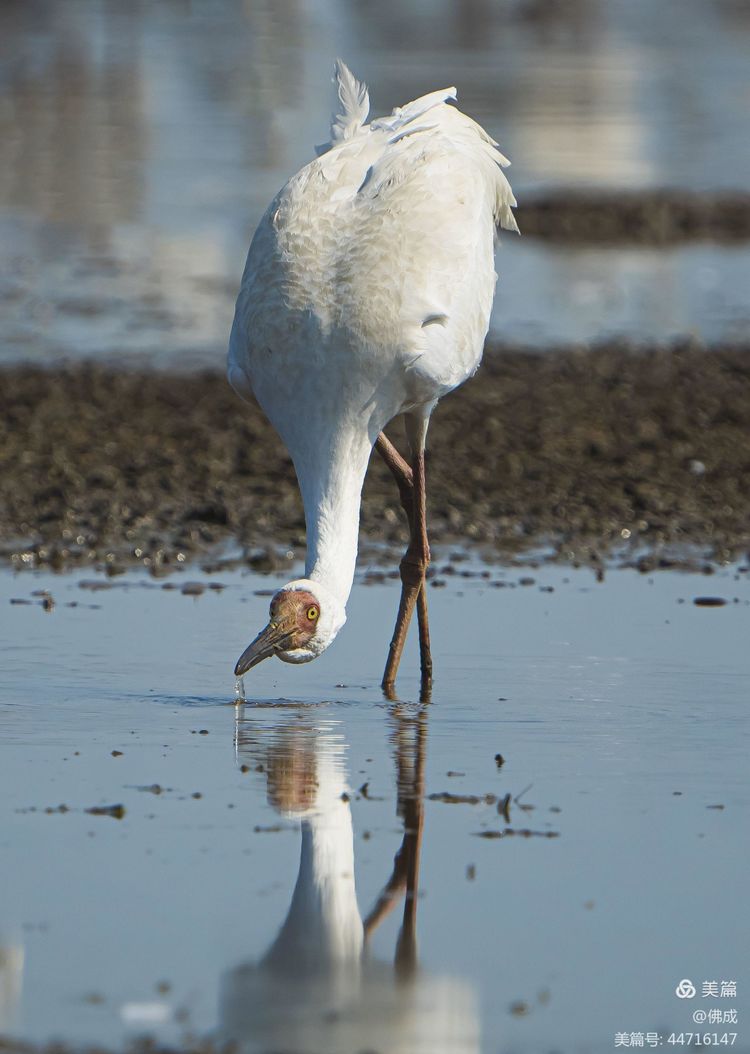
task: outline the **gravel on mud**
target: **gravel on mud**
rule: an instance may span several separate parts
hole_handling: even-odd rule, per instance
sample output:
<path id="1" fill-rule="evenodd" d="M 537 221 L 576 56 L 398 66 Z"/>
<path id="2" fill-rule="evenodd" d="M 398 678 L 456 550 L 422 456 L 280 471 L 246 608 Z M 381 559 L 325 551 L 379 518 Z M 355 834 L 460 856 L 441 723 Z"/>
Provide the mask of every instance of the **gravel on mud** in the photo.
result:
<path id="1" fill-rule="evenodd" d="M 647 349 L 611 343 L 594 348 L 553 350 L 537 355 L 508 348 L 488 348 L 480 374 L 440 403 L 430 428 L 428 463 L 429 526 L 433 542 L 484 545 L 497 560 L 545 546 L 551 559 L 602 561 L 625 542 L 656 565 L 668 565 L 665 546 L 698 546 L 714 561 L 736 557 L 750 545 L 750 350 L 746 347 L 677 346 Z M 152 370 L 123 370 L 89 362 L 51 367 L 16 366 L 0 369 L 0 555 L 19 567 L 100 564 L 114 572 L 133 562 L 145 563 L 155 574 L 217 551 L 217 543 L 233 540 L 256 569 L 272 568 L 279 552 L 303 553 L 305 537 L 303 513 L 292 465 L 282 444 L 258 408 L 242 404 L 219 371 L 180 375 Z M 362 540 L 402 547 L 406 535 L 396 487 L 377 455 L 373 457 L 363 496 Z"/>

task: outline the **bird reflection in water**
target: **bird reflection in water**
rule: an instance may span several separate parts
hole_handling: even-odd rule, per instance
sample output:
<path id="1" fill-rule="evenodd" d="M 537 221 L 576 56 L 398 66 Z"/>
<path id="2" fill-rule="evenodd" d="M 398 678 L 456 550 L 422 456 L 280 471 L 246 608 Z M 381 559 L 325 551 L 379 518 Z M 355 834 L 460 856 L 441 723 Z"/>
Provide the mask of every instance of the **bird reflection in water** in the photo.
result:
<path id="1" fill-rule="evenodd" d="M 424 826 L 424 771 L 427 736 L 427 709 L 395 706 L 390 710 L 397 779 L 397 811 L 403 823 L 403 835 L 390 875 L 371 911 L 363 919 L 355 896 L 354 839 L 345 760 L 346 745 L 334 722 L 303 720 L 282 718 L 270 731 L 244 721 L 238 712 L 237 747 L 239 759 L 264 767 L 269 802 L 281 815 L 301 821 L 301 849 L 298 873 L 289 909 L 275 939 L 259 961 L 236 966 L 223 977 L 220 1013 L 224 1037 L 240 1044 L 243 1051 L 283 1050 L 289 1054 L 325 1051 L 334 1054 L 363 1050 L 417 1054 L 467 1054 L 480 1050 L 477 997 L 467 982 L 429 974 L 419 966 L 417 948 L 417 913 L 420 855 Z M 368 947 L 371 936 L 384 918 L 402 903 L 403 916 L 392 965 L 375 959 Z"/>

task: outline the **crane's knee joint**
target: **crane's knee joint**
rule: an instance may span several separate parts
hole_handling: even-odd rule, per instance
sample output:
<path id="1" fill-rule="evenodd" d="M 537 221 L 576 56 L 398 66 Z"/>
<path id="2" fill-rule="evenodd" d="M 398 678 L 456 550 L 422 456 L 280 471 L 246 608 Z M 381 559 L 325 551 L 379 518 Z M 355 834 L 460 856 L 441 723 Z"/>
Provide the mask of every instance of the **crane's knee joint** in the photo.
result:
<path id="1" fill-rule="evenodd" d="M 407 552 L 400 562 L 400 575 L 403 584 L 410 587 L 416 587 L 421 584 L 425 576 L 426 571 L 429 565 L 429 557 L 425 557 Z"/>

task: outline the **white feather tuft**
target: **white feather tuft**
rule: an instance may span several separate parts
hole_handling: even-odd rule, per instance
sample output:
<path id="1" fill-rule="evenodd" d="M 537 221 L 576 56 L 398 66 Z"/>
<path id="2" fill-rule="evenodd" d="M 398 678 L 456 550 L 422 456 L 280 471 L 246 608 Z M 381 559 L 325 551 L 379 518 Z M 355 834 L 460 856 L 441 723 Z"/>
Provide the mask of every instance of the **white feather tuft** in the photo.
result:
<path id="1" fill-rule="evenodd" d="M 331 134 L 331 143 L 335 144 L 352 138 L 364 124 L 369 112 L 369 94 L 365 84 L 357 80 L 342 59 L 336 59 L 334 66 L 334 80 L 343 112 L 332 117 Z"/>
<path id="2" fill-rule="evenodd" d="M 457 96 L 456 87 L 449 87 L 429 93 L 414 100 L 403 107 L 395 107 L 390 116 L 373 121 L 371 127 L 376 130 L 393 131 L 403 128 L 436 106 L 450 99 L 455 100 Z"/>

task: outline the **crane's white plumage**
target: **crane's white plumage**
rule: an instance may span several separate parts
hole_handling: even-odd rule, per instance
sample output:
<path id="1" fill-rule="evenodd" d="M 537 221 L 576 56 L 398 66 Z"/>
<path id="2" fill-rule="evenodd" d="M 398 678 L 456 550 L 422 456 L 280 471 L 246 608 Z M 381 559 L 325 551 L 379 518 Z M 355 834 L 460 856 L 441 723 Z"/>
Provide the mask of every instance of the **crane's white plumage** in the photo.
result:
<path id="1" fill-rule="evenodd" d="M 251 244 L 243 277 L 230 341 L 228 373 L 231 384 L 245 398 L 253 393 L 287 446 L 294 463 L 303 498 L 308 538 L 306 588 L 337 609 L 324 642 L 322 619 L 316 635 L 324 649 L 342 625 L 355 567 L 361 488 L 374 441 L 391 418 L 406 411 L 422 423 L 422 435 L 436 400 L 466 380 L 478 368 L 488 327 L 495 282 L 494 241 L 497 225 L 517 231 L 511 208 L 516 203 L 502 169 L 508 162 L 484 129 L 446 101 L 455 98 L 455 88 L 432 92 L 367 125 L 368 93 L 340 60 L 334 70 L 342 112 L 333 118 L 330 143 L 280 190 L 261 220 Z"/>

